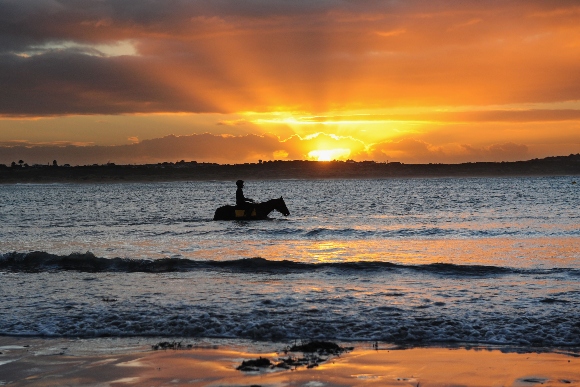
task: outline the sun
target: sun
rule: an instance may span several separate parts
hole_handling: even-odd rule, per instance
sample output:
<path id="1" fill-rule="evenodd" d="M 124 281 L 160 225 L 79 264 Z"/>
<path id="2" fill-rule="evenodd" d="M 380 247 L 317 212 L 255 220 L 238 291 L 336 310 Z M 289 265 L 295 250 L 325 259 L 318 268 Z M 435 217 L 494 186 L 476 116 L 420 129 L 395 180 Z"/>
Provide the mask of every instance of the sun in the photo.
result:
<path id="1" fill-rule="evenodd" d="M 309 158 L 319 161 L 329 161 L 348 158 L 351 152 L 351 149 L 341 148 L 336 149 L 322 150 L 314 150 L 309 152 L 308 155 Z"/>

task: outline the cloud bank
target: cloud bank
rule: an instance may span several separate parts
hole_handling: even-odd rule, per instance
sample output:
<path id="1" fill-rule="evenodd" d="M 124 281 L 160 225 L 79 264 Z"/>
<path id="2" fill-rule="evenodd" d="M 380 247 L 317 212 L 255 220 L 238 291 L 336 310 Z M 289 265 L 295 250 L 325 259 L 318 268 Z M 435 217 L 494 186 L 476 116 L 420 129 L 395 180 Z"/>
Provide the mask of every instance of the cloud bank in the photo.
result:
<path id="1" fill-rule="evenodd" d="M 163 162 L 190 161 L 228 163 L 258 162 L 258 160 L 297 160 L 308 159 L 308 149 L 349 149 L 350 153 L 342 154 L 341 159 L 388 161 L 400 161 L 408 163 L 426 163 L 431 162 L 454 163 L 473 161 L 516 161 L 530 158 L 527 146 L 513 143 L 497 144 L 486 147 L 476 147 L 464 144 L 443 147 L 412 139 L 380 143 L 367 147 L 356 139 L 319 134 L 304 138 L 297 136 L 282 140 L 273 135 L 222 136 L 209 134 L 183 136 L 167 136 L 162 138 L 147 140 L 132 144 L 115 146 L 84 146 L 72 144 L 39 145 L 33 144 L 3 144 L 0 148 L 0 163 L 8 164 L 22 160 L 29 164 L 51 164 L 54 159 L 61 165 L 67 163 L 72 165 L 103 164 L 110 162 L 118 164 L 142 164 Z"/>

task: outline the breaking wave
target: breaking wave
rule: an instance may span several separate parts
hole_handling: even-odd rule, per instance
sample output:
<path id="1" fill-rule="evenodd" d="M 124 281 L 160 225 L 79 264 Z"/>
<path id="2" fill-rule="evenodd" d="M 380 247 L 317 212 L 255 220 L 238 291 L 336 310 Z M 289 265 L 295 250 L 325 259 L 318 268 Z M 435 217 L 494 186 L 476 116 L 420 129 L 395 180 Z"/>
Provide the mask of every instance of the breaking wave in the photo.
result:
<path id="1" fill-rule="evenodd" d="M 548 274 L 559 274 L 563 273 L 575 276 L 580 275 L 580 270 L 571 268 L 529 269 L 484 265 L 460 265 L 449 263 L 437 263 L 409 265 L 380 261 L 334 262 L 322 263 L 309 263 L 286 260 L 270 260 L 258 257 L 230 260 L 195 260 L 179 258 L 146 259 L 130 258 L 108 258 L 98 257 L 90 252 L 65 255 L 57 255 L 45 252 L 37 251 L 27 253 L 11 252 L 0 255 L 0 271 L 21 272 L 53 272 L 57 271 L 102 272 L 145 272 L 149 273 L 184 272 L 206 270 L 225 270 L 233 272 L 272 272 L 281 274 L 299 272 L 309 272 L 325 270 L 331 270 L 337 272 L 374 272 L 413 271 L 428 274 L 447 276 L 476 276 L 481 277 L 514 274 L 529 275 Z"/>

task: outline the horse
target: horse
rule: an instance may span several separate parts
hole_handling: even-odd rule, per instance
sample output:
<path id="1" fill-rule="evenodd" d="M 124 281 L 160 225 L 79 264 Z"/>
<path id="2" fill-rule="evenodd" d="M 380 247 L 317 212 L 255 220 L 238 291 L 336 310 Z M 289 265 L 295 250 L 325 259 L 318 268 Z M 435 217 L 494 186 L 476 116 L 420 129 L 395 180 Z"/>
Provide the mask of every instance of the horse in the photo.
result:
<path id="1" fill-rule="evenodd" d="M 271 211 L 276 210 L 287 217 L 290 213 L 282 197 L 278 199 L 272 199 L 264 202 L 253 204 L 251 215 L 246 217 L 244 209 L 238 209 L 234 206 L 226 205 L 218 208 L 215 212 L 213 220 L 262 220 L 269 219 L 268 216 Z"/>

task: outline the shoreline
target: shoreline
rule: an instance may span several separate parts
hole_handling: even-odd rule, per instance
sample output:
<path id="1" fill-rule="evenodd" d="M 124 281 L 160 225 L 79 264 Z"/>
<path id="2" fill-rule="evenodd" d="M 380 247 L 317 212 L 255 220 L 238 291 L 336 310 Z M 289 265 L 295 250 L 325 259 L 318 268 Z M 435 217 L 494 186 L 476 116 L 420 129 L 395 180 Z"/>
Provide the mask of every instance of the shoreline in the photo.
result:
<path id="1" fill-rule="evenodd" d="M 157 342 L 155 338 L 108 338 L 86 339 L 19 337 L 0 336 L 0 385 L 37 386 L 81 385 L 100 386 L 180 385 L 195 386 L 281 386 L 285 385 L 298 386 L 438 386 L 451 385 L 480 386 L 502 385 L 523 386 L 580 386 L 580 353 L 562 353 L 558 350 L 547 352 L 523 352 L 511 347 L 420 347 L 401 349 L 380 344 L 378 349 L 373 348 L 373 343 L 348 343 L 355 347 L 352 351 L 333 357 L 313 368 L 302 366 L 294 370 L 274 369 L 246 372 L 236 370 L 242 361 L 262 357 L 274 360 L 285 356 L 282 343 L 216 339 L 184 339 L 184 343 L 192 342 L 192 348 L 176 350 L 153 350 L 151 346 Z"/>

